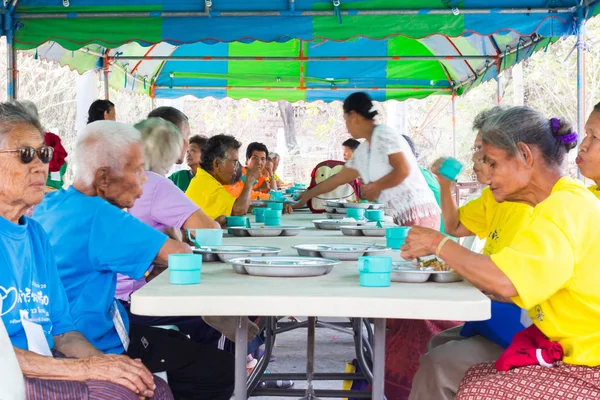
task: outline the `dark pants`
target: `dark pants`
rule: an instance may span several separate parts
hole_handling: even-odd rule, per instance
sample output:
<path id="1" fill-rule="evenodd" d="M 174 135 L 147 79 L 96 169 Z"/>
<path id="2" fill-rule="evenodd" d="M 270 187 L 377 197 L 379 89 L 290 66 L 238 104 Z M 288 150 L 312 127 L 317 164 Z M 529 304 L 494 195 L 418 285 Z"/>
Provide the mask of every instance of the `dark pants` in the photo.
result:
<path id="1" fill-rule="evenodd" d="M 176 400 L 229 400 L 233 392 L 234 384 L 234 359 L 233 355 L 215 348 L 195 342 L 181 332 L 131 324 L 129 333 L 131 341 L 127 353 L 131 357 L 135 359 L 139 358 L 148 369 L 153 372 L 166 371 L 169 385 Z"/>
<path id="2" fill-rule="evenodd" d="M 127 312 L 131 324 L 143 326 L 150 326 L 173 325 L 177 326 L 180 331 L 191 338 L 193 341 L 217 348 L 222 334 L 204 322 L 201 317 L 163 317 L 143 316 L 132 314 L 130 310 L 130 305 L 128 302 L 120 301 Z"/>

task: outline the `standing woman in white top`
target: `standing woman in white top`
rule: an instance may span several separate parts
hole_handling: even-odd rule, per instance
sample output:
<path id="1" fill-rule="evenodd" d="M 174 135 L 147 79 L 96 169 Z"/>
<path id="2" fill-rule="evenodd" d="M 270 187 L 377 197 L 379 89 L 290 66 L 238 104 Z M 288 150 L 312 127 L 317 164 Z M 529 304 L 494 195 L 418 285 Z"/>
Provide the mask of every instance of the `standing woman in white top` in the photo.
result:
<path id="1" fill-rule="evenodd" d="M 385 206 L 386 213 L 392 216 L 397 224 L 405 226 L 419 225 L 439 230 L 440 210 L 433 195 L 419 169 L 417 161 L 405 139 L 397 132 L 385 125 L 377 125 L 374 120 L 377 113 L 371 99 L 365 92 L 352 93 L 344 102 L 343 107 L 347 130 L 354 139 L 364 139 L 341 171 L 303 194 L 299 199 L 300 204 L 304 205 L 313 197 L 329 192 L 360 177 L 363 183 L 361 187 L 361 197 L 366 200 L 382 202 Z"/>

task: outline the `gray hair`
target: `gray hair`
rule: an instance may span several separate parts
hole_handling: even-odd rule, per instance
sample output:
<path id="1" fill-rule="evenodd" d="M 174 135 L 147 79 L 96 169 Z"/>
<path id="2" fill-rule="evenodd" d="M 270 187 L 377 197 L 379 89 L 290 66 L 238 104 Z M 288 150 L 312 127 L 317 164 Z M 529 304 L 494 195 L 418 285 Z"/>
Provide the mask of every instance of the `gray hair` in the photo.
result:
<path id="1" fill-rule="evenodd" d="M 132 145 L 141 144 L 141 134 L 133 125 L 112 121 L 104 120 L 100 120 L 91 123 L 85 126 L 78 137 L 75 146 L 74 157 L 75 181 L 79 181 L 88 186 L 92 185 L 96 171 L 101 168 L 108 167 L 117 171 L 121 171 L 125 165 L 126 155 Z"/>
<path id="2" fill-rule="evenodd" d="M 182 129 L 184 124 L 188 123 L 188 117 L 181 111 L 173 107 L 167 106 L 163 106 L 157 108 L 153 110 L 148 114 L 148 118 L 161 118 L 168 121 L 172 123 L 180 129 Z"/>
<path id="3" fill-rule="evenodd" d="M 149 171 L 162 175 L 167 174 L 170 168 L 177 160 L 181 153 L 183 146 L 183 136 L 181 132 L 173 123 L 161 118 L 149 118 L 135 125 L 135 128 L 139 130 L 144 147 L 145 163 L 145 170 Z"/>
<path id="4" fill-rule="evenodd" d="M 281 160 L 281 156 L 278 153 L 272 152 L 269 153 L 271 159 L 274 160 Z"/>
<path id="5" fill-rule="evenodd" d="M 496 115 L 510 108 L 503 105 L 499 105 L 483 111 L 478 114 L 475 118 L 473 122 L 472 129 L 477 132 L 482 130 L 487 120 Z"/>
<path id="6" fill-rule="evenodd" d="M 208 172 L 212 172 L 215 160 L 222 161 L 226 159 L 228 150 L 239 150 L 241 143 L 235 139 L 234 136 L 221 134 L 211 137 L 203 148 L 201 160 L 201 168 Z"/>
<path id="7" fill-rule="evenodd" d="M 30 125 L 39 131 L 42 138 L 44 137 L 44 131 L 38 119 L 31 115 L 23 105 L 16 102 L 10 103 L 0 103 L 0 145 L 4 142 L 7 136 L 19 125 Z"/>
<path id="8" fill-rule="evenodd" d="M 32 101 L 24 100 L 18 101 L 18 103 L 33 117 L 39 120 L 39 115 L 37 107 Z"/>
<path id="9" fill-rule="evenodd" d="M 573 133 L 573 127 L 567 120 L 562 119 L 556 132 L 552 129 L 550 120 L 539 112 L 527 107 L 512 107 L 488 119 L 482 129 L 482 138 L 485 143 L 505 151 L 511 156 L 515 156 L 518 151 L 517 143 L 523 143 L 537 147 L 541 152 L 547 164 L 553 166 L 562 164 L 567 152 L 576 147 L 577 141 L 565 144 L 560 137 Z"/>

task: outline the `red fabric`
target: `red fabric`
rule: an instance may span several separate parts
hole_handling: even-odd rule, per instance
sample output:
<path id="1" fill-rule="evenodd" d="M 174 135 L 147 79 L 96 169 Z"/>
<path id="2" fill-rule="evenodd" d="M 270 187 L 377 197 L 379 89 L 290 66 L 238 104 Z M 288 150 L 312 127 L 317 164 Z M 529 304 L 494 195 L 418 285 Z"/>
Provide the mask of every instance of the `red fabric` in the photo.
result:
<path id="1" fill-rule="evenodd" d="M 449 321 L 443 321 L 387 319 L 386 348 L 385 381 L 385 393 L 387 400 L 408 400 L 412 385 L 412 380 L 419 366 L 420 357 L 427 351 L 427 345 L 433 336 L 445 330 L 458 326 L 461 322 Z"/>
<path id="2" fill-rule="evenodd" d="M 49 172 L 55 172 L 60 171 L 60 168 L 64 165 L 66 158 L 69 155 L 62 145 L 60 137 L 48 131 L 45 136 L 44 141 L 46 145 L 54 148 L 54 154 L 52 159 L 49 164 Z"/>
<path id="3" fill-rule="evenodd" d="M 552 364 L 563 359 L 564 353 L 562 346 L 558 343 L 550 341 L 535 325 L 531 326 L 516 334 L 508 348 L 502 354 L 496 362 L 496 367 L 498 371 L 508 371 L 513 368 L 535 365 L 539 364 L 536 354 L 537 349 L 541 349 L 542 357 L 547 364 Z"/>
<path id="4" fill-rule="evenodd" d="M 531 399 L 546 400 L 563 400 L 567 399 L 580 400 L 595 400 L 600 399 L 600 368 L 565 364 L 560 360 L 553 368 L 548 368 L 537 365 L 513 369 L 506 372 L 497 372 L 494 363 L 479 364 L 469 369 L 462 381 L 455 400 L 527 400 Z"/>

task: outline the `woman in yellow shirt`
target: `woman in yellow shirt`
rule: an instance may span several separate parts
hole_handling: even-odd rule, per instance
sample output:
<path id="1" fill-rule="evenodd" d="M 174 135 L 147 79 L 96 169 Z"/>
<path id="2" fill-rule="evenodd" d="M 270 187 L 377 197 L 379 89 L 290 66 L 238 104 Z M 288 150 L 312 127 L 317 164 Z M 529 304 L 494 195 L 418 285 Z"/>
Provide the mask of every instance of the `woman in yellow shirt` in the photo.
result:
<path id="1" fill-rule="evenodd" d="M 495 360 L 499 356 L 515 334 L 524 328 L 519 307 L 503 302 L 492 303 L 492 318 L 484 322 L 468 322 L 440 333 L 430 340 L 428 353 L 420 358 L 419 368 L 413 379 L 409 400 L 452 400 L 457 392 L 462 378 L 467 370 L 474 365 Z M 447 233 L 457 237 L 476 236 L 485 240 L 483 254 L 490 255 L 498 252 L 510 243 L 518 231 L 528 223 L 533 210 L 531 206 L 525 204 L 509 202 L 497 203 L 489 187 L 484 189 L 479 197 L 458 208 L 453 197 L 453 183 L 438 173 L 441 160 L 437 160 L 431 168 L 440 183 L 440 191 L 442 214 Z M 494 107 L 481 113 L 474 119 L 473 128 L 477 133 L 473 149 L 473 170 L 480 184 L 487 185 L 489 172 L 488 167 L 483 161 L 483 145 L 481 130 L 488 119 L 492 118 L 507 108 Z"/>
<path id="2" fill-rule="evenodd" d="M 470 369 L 463 380 L 456 399 L 478 398 L 485 399 L 525 398 L 570 398 L 585 399 L 600 396 L 600 321 L 600 291 L 596 288 L 600 278 L 600 270 L 597 266 L 600 258 L 600 202 L 579 182 L 564 176 L 561 166 L 567 152 L 577 145 L 577 135 L 568 123 L 554 118 L 549 120 L 528 107 L 514 107 L 487 121 L 482 132 L 485 159 L 490 168 L 489 185 L 495 200 L 499 202 L 510 201 L 528 204 L 534 208 L 530 223 L 518 233 L 509 245 L 491 256 L 476 254 L 446 239 L 439 232 L 414 226 L 402 248 L 402 257 L 410 259 L 420 256 L 436 254 L 482 291 L 510 298 L 520 307 L 527 310 L 533 322 L 548 339 L 561 345 L 564 350 L 564 359 L 550 368 L 534 365 L 498 374 L 493 364 L 481 364 Z"/>
<path id="3" fill-rule="evenodd" d="M 580 146 L 579 153 L 576 162 L 583 176 L 594 181 L 595 184 L 588 188 L 596 197 L 600 199 L 600 191 L 599 187 L 600 183 L 600 102 L 594 108 L 587 121 L 585 127 L 586 131 L 586 135 Z"/>

